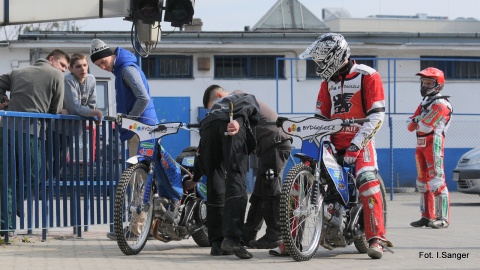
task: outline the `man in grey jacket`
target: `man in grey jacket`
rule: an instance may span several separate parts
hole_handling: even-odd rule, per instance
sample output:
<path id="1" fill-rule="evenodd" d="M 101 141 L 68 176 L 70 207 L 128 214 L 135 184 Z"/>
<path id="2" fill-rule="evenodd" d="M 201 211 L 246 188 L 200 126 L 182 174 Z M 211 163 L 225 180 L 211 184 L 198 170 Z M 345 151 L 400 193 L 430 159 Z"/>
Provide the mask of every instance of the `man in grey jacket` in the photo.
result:
<path id="1" fill-rule="evenodd" d="M 75 53 L 71 56 L 71 60 L 69 68 L 70 73 L 65 76 L 65 94 L 63 106 L 66 111 L 62 111 L 63 113 L 70 114 L 74 114 L 86 117 L 96 117 L 96 123 L 100 124 L 102 120 L 102 112 L 97 109 L 96 90 L 96 80 L 94 76 L 88 73 L 88 63 L 86 54 Z"/>
<path id="2" fill-rule="evenodd" d="M 6 74 L 0 75 L 0 96 L 3 96 L 8 90 L 10 93 L 10 100 L 7 107 L 3 110 L 10 111 L 48 113 L 56 114 L 62 108 L 64 92 L 64 77 L 63 72 L 65 72 L 70 61 L 70 56 L 61 50 L 56 49 L 48 55 L 46 59 L 39 59 L 34 65 L 18 69 Z"/>
<path id="3" fill-rule="evenodd" d="M 96 80 L 94 76 L 88 73 L 88 61 L 86 55 L 79 53 L 72 54 L 70 64 L 68 68 L 70 73 L 65 75 L 65 92 L 64 96 L 62 114 L 79 115 L 85 117 L 95 117 L 95 123 L 98 125 L 102 122 L 102 111 L 97 109 L 96 86 Z M 53 134 L 53 153 L 60 153 L 60 161 L 53 156 L 53 174 L 58 173 L 64 166 L 65 160 L 69 147 L 70 138 L 72 138 L 72 130 L 78 138 L 82 133 L 83 129 L 79 121 L 74 125 L 67 123 L 69 121 L 61 120 Z M 61 134 L 58 141 L 54 140 L 57 136 L 55 133 Z M 62 143 L 65 143 L 66 147 L 64 148 Z M 60 124 L 65 124 L 65 128 Z"/>
<path id="4" fill-rule="evenodd" d="M 0 76 L 0 96 L 4 96 L 8 90 L 10 93 L 10 100 L 4 110 L 11 111 L 55 114 L 61 110 L 63 104 L 64 90 L 64 73 L 70 61 L 70 56 L 61 50 L 55 49 L 44 59 L 38 60 L 34 65 L 14 70 L 10 73 L 4 74 Z M 23 186 L 27 190 L 27 184 L 33 182 L 34 171 L 40 168 L 34 168 L 34 159 L 43 160 L 38 148 L 36 152 L 34 148 L 35 142 L 33 133 L 33 125 L 23 125 L 25 130 L 15 133 L 16 142 L 19 136 L 27 136 L 27 127 L 30 135 L 30 153 L 23 153 L 23 157 L 31 157 L 31 175 L 24 177 L 25 184 Z M 10 220 L 9 225 L 14 217 L 12 214 L 12 184 L 18 184 L 3 178 L 3 174 L 0 174 L 0 194 L 4 195 L 3 186 L 4 181 L 8 181 L 8 217 Z M 2 126 L 0 129 L 0 142 L 11 145 L 10 141 L 14 138 L 3 138 L 3 125 L 6 119 L 2 119 Z M 8 229 L 3 219 L 1 222 L 0 234 L 5 234 Z M 0 171 L 3 171 L 3 161 L 4 157 L 0 153 Z M 8 167 L 16 166 L 16 160 L 8 160 Z M 19 144 L 15 145 L 17 156 L 21 155 Z M 17 201 L 22 202 L 24 198 L 20 198 L 17 193 Z M 36 141 L 37 147 L 41 144 Z M 18 174 L 26 172 L 17 171 Z M 27 149 L 25 144 L 23 150 Z M 25 165 L 28 164 L 24 158 Z M 19 193 L 19 188 L 15 189 Z M 23 140 L 24 144 L 27 140 Z"/>

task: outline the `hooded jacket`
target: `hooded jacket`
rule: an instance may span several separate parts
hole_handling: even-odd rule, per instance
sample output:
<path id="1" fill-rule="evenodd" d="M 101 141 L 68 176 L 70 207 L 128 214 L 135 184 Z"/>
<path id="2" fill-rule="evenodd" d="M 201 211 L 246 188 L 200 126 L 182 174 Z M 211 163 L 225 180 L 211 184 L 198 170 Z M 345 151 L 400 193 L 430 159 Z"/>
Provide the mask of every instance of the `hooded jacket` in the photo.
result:
<path id="1" fill-rule="evenodd" d="M 143 112 L 139 116 L 138 121 L 146 124 L 153 125 L 157 124 L 158 120 L 156 114 L 150 94 L 148 82 L 141 68 L 136 64 L 137 60 L 135 56 L 129 51 L 122 48 L 117 48 L 115 52 L 116 58 L 112 72 L 115 76 L 116 102 L 117 113 L 129 115 L 133 108 L 137 99 L 132 89 L 125 84 L 122 74 L 124 69 L 129 66 L 135 67 L 139 72 L 143 83 L 150 99 L 149 103 Z M 121 134 L 120 138 L 123 140 L 130 139 L 134 134 L 121 128 L 120 134 Z"/>

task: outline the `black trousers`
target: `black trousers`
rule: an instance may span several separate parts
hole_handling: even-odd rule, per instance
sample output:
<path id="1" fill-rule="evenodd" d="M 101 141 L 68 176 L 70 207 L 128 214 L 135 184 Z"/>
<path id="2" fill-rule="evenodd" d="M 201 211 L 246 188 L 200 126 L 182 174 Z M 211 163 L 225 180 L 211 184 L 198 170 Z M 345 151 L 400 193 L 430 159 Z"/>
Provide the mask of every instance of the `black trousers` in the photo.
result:
<path id="1" fill-rule="evenodd" d="M 203 127 L 200 132 L 199 159 L 203 171 L 207 178 L 207 225 L 210 243 L 217 241 L 222 241 L 224 237 L 228 238 L 236 242 L 240 242 L 242 238 L 243 226 L 248 197 L 246 190 L 246 174 L 248 157 L 246 139 L 246 131 L 242 123 L 238 134 L 234 136 L 225 136 L 227 122 L 218 120 L 210 123 L 208 127 Z"/>
<path id="2" fill-rule="evenodd" d="M 270 240 L 275 241 L 281 239 L 280 222 L 279 218 L 280 196 L 283 175 L 285 166 L 287 162 L 292 148 L 290 139 L 271 148 L 258 157 L 258 168 L 253 192 L 250 198 L 250 207 L 248 212 L 247 219 L 244 225 L 244 241 L 255 239 L 264 222 L 266 223 L 266 231 L 265 236 Z M 274 173 L 273 176 L 269 174 Z"/>

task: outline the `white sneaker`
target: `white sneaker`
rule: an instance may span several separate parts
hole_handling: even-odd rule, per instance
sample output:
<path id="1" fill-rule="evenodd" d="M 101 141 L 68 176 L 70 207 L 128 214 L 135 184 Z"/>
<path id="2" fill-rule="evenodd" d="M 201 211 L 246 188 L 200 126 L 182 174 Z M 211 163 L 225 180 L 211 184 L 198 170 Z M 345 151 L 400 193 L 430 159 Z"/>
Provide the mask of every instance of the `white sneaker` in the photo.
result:
<path id="1" fill-rule="evenodd" d="M 289 255 L 285 247 L 284 243 L 279 243 L 281 244 L 277 247 L 273 249 L 269 250 L 269 254 L 273 256 L 289 256 Z"/>
<path id="2" fill-rule="evenodd" d="M 433 221 L 430 221 L 428 225 L 428 226 L 432 228 L 439 229 L 444 228 L 448 228 L 449 224 L 449 222 L 443 219 L 437 219 Z"/>

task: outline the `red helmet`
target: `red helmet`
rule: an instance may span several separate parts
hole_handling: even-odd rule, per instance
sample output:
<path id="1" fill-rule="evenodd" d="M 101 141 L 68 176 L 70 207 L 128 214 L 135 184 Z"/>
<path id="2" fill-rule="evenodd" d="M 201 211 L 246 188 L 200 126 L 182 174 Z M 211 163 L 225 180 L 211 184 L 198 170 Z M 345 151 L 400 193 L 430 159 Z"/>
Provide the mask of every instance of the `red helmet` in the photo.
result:
<path id="1" fill-rule="evenodd" d="M 421 79 L 427 78 L 435 81 L 434 85 L 429 87 L 425 86 L 423 81 L 422 79 L 421 90 L 421 94 L 423 97 L 428 96 L 434 95 L 441 91 L 443 88 L 445 81 L 444 75 L 443 71 L 440 70 L 436 68 L 430 67 L 427 68 L 421 71 L 416 74 L 417 76 L 421 76 Z"/>

